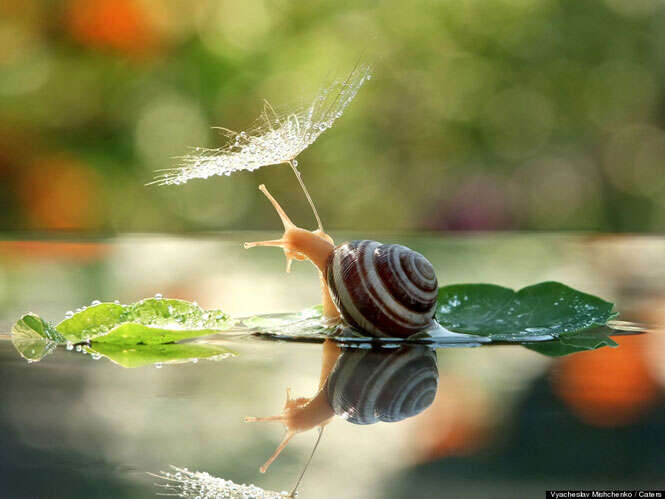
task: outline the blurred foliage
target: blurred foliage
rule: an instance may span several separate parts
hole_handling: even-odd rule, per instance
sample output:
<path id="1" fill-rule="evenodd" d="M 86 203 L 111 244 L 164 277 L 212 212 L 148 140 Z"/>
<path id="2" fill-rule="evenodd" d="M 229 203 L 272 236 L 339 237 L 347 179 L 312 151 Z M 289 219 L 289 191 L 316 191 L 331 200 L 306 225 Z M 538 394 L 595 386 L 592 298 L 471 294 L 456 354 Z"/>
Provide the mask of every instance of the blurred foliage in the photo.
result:
<path id="1" fill-rule="evenodd" d="M 285 165 L 170 188 L 146 187 L 157 169 L 169 167 L 192 146 L 219 146 L 222 139 L 212 126 L 243 130 L 258 116 L 264 98 L 276 105 L 295 103 L 312 95 L 327 78 L 347 73 L 363 52 L 375 61 L 376 77 L 361 91 L 346 115 L 299 159 L 306 180 L 327 227 L 351 229 L 581 229 L 620 231 L 661 231 L 665 226 L 664 130 L 665 8 L 660 0 L 482 0 L 426 2 L 288 2 L 281 0 L 203 0 L 195 3 L 178 0 L 6 0 L 0 8 L 0 229 L 81 229 L 117 231 L 278 228 L 279 223 L 254 187 L 265 181 L 298 223 L 314 222 L 295 180 Z"/>

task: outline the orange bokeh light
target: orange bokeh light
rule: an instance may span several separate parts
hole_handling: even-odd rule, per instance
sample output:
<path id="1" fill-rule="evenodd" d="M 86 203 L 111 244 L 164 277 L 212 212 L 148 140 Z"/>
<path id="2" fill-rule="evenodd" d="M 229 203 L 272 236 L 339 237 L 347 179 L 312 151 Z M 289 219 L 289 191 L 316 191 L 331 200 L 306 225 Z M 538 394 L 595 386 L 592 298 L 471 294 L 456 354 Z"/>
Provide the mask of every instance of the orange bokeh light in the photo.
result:
<path id="1" fill-rule="evenodd" d="M 29 227 L 35 229 L 75 230 L 96 228 L 103 224 L 104 201 L 100 198 L 102 187 L 100 180 L 91 168 L 69 158 L 56 156 L 38 159 L 22 171 L 18 186 L 18 192 Z"/>
<path id="2" fill-rule="evenodd" d="M 601 427 L 612 427 L 628 425 L 638 419 L 658 397 L 660 390 L 657 382 L 650 371 L 646 358 L 647 337 L 642 336 L 614 338 L 620 344 L 619 348 L 604 348 L 594 351 L 575 354 L 562 360 L 553 373 L 552 380 L 555 392 L 578 417 L 588 424 Z"/>
<path id="3" fill-rule="evenodd" d="M 440 377 L 436 398 L 431 407 L 421 415 L 412 419 L 412 436 L 409 440 L 414 447 L 417 461 L 426 462 L 452 455 L 469 455 L 485 445 L 491 432 L 488 415 L 492 413 L 489 401 L 484 390 L 475 386 L 467 380 L 450 375 Z"/>
<path id="4" fill-rule="evenodd" d="M 81 44 L 96 48 L 116 50 L 131 55 L 143 55 L 155 47 L 157 40 L 157 33 L 150 21 L 150 17 L 143 6 L 139 2 L 131 0 L 71 0 L 67 11 L 66 24 L 71 35 Z"/>
<path id="5" fill-rule="evenodd" d="M 10 258 L 14 257 L 23 258 L 27 257 L 36 258 L 67 260 L 77 261 L 76 263 L 94 261 L 104 256 L 108 252 L 110 248 L 108 244 L 92 242 L 88 243 L 78 242 L 52 241 L 0 241 L 0 254 L 5 258 Z"/>

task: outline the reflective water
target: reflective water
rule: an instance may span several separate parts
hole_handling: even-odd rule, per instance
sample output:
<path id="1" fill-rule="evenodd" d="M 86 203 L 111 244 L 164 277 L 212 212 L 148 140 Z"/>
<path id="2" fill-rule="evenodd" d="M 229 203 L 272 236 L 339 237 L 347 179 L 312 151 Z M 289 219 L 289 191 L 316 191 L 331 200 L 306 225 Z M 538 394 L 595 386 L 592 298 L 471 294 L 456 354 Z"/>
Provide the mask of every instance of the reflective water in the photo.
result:
<path id="1" fill-rule="evenodd" d="M 385 354 L 306 343 L 269 341 L 255 336 L 217 339 L 238 355 L 214 361 L 129 369 L 61 348 L 39 363 L 28 364 L 6 339 L 0 341 L 0 486 L 4 497 L 152 497 L 165 482 L 148 474 L 170 471 L 170 464 L 274 491 L 291 490 L 310 454 L 320 424 L 326 422 L 321 441 L 301 484 L 301 497 L 487 497 L 540 497 L 549 488 L 663 488 L 665 482 L 665 336 L 655 331 L 643 335 L 614 337 L 620 346 L 552 359 L 517 345 L 469 348 L 391 350 Z M 0 241 L 0 333 L 6 333 L 21 314 L 30 311 L 56 323 L 69 311 L 95 300 L 131 302 L 156 293 L 196 301 L 206 308 L 219 308 L 236 317 L 302 310 L 319 300 L 318 282 L 312 266 L 302 264 L 285 276 L 282 258 L 271 251 L 243 251 L 241 241 L 262 238 L 267 234 L 223 234 L 198 237 L 128 236 L 105 240 Z M 435 266 L 440 283 L 490 282 L 516 288 L 553 278 L 616 303 L 620 320 L 657 325 L 665 323 L 665 240 L 661 238 L 595 237 L 548 234 L 450 237 L 446 238 L 374 235 L 374 239 L 405 244 L 425 254 Z M 301 400 L 294 408 L 310 407 L 298 421 L 314 431 L 298 431 L 264 475 L 258 470 L 284 437 L 283 422 L 243 423 L 244 417 L 280 415 L 288 386 L 294 398 L 320 399 L 316 407 Z M 392 423 L 354 424 L 332 414 L 367 423 L 369 403 L 384 406 L 387 414 L 419 412 L 416 416 Z M 390 394 L 404 394 L 396 405 L 379 391 L 387 387 Z M 406 365 L 409 374 L 390 377 Z M 390 384 L 407 381 L 407 388 Z"/>

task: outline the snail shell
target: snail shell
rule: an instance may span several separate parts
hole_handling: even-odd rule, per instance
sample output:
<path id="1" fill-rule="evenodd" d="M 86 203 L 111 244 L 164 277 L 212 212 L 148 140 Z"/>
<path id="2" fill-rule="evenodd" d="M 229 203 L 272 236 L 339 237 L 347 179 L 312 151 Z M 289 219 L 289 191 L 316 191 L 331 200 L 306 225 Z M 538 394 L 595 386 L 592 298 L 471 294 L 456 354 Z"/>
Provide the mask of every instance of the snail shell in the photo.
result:
<path id="1" fill-rule="evenodd" d="M 336 247 L 327 260 L 326 279 L 334 302 L 344 319 L 350 326 L 376 336 L 387 336 L 407 337 L 427 327 L 431 322 L 436 308 L 438 288 L 437 279 L 432 265 L 423 255 L 404 246 L 393 244 L 382 244 L 375 241 L 357 240 Z"/>
<path id="2" fill-rule="evenodd" d="M 394 422 L 417 415 L 431 405 L 435 397 L 438 384 L 438 372 L 435 352 L 423 346 L 410 346 L 391 351 L 383 350 L 348 350 L 339 357 L 333 370 L 327 381 L 325 388 L 329 403 L 335 413 L 350 422 L 363 425 L 375 423 L 379 421 Z"/>

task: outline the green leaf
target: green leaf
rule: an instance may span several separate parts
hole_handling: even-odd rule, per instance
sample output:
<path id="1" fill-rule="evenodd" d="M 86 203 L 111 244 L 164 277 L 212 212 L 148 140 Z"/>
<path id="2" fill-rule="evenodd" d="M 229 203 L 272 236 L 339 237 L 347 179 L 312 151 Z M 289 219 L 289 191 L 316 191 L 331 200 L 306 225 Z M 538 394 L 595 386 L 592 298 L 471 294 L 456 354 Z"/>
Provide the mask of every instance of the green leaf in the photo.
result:
<path id="1" fill-rule="evenodd" d="M 296 313 L 271 314 L 255 316 L 242 320 L 242 326 L 260 334 L 275 337 L 286 337 L 290 339 L 303 339 L 314 338 L 325 339 L 338 327 L 326 325 L 322 319 L 322 306 L 319 305 L 308 308 Z"/>
<path id="2" fill-rule="evenodd" d="M 40 360 L 47 355 L 53 352 L 59 342 L 63 342 L 64 338 L 52 327 L 46 322 L 39 317 L 33 314 L 25 314 L 13 326 L 11 332 L 12 343 L 22 357 L 31 362 Z"/>
<path id="3" fill-rule="evenodd" d="M 171 328 L 206 329 L 226 329 L 232 326 L 234 321 L 226 314 L 219 310 L 214 309 L 207 311 L 202 310 L 197 304 L 177 299 L 155 298 L 148 298 L 131 305 L 126 306 L 128 321 L 135 322 L 148 326 L 154 326 Z"/>
<path id="4" fill-rule="evenodd" d="M 557 282 L 543 282 L 517 291 L 499 286 L 488 284 L 466 284 L 446 286 L 439 289 L 439 300 L 435 317 L 440 324 L 451 331 L 489 337 L 494 340 L 509 341 L 531 340 L 556 338 L 582 331 L 589 328 L 603 325 L 617 314 L 612 311 L 614 305 L 595 296 L 581 292 Z"/>
<path id="5" fill-rule="evenodd" d="M 233 351 L 218 345 L 196 344 L 187 343 L 183 344 L 122 345 L 111 343 L 101 343 L 97 342 L 85 349 L 89 353 L 104 356 L 113 362 L 127 368 L 133 368 L 147 365 L 167 363 L 172 364 L 192 362 L 201 359 L 214 360 L 236 355 Z"/>
<path id="6" fill-rule="evenodd" d="M 64 320 L 55 327 L 68 341 L 75 343 L 106 333 L 117 325 L 127 321 L 127 312 L 124 305 L 112 303 L 102 303 L 87 308 Z"/>
<path id="7" fill-rule="evenodd" d="M 121 343 L 162 343 L 176 341 L 182 339 L 208 335 L 232 327 L 234 322 L 230 317 L 219 310 L 204 311 L 198 305 L 182 300 L 158 298 L 149 298 L 130 305 L 122 305 L 114 303 L 103 303 L 89 307 L 58 324 L 56 328 L 69 342 L 98 341 Z"/>
<path id="8" fill-rule="evenodd" d="M 595 350 L 604 346 L 616 347 L 618 344 L 603 332 L 595 333 L 591 331 L 586 331 L 580 333 L 568 336 L 563 336 L 557 339 L 543 342 L 523 344 L 523 346 L 529 349 L 548 356 L 555 357 L 563 356 L 583 351 Z"/>
<path id="9" fill-rule="evenodd" d="M 92 338 L 91 342 L 95 344 L 104 343 L 111 343 L 121 345 L 135 345 L 140 344 L 153 345 L 171 343 L 182 340 L 214 334 L 219 331 L 211 329 L 169 329 L 146 326 L 142 324 L 132 323 L 125 323 L 111 330 L 108 334 Z"/>

